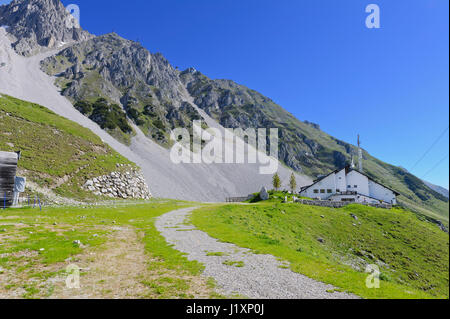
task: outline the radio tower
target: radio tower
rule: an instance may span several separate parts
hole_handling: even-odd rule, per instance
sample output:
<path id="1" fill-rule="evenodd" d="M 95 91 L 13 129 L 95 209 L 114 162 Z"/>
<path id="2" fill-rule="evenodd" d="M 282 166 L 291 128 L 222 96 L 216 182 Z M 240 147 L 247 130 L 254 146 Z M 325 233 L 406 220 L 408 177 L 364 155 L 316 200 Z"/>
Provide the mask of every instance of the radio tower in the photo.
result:
<path id="1" fill-rule="evenodd" d="M 362 172 L 363 172 L 363 156 L 361 146 L 360 140 L 360 136 L 358 133 L 358 148 L 359 164 L 359 171 Z"/>

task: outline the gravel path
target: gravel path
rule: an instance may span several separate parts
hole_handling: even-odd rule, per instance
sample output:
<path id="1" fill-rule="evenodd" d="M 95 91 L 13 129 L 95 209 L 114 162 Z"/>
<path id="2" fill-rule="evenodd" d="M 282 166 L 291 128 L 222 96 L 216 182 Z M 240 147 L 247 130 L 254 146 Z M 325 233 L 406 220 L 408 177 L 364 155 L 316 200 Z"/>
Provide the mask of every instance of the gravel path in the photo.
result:
<path id="1" fill-rule="evenodd" d="M 170 212 L 159 217 L 155 223 L 158 230 L 174 248 L 187 254 L 188 260 L 196 260 L 205 265 L 204 276 L 215 278 L 218 285 L 218 292 L 228 296 L 235 295 L 260 299 L 348 299 L 357 297 L 349 294 L 337 292 L 331 293 L 326 291 L 335 287 L 314 280 L 285 268 L 288 264 L 279 261 L 271 255 L 261 255 L 253 254 L 250 250 L 239 247 L 235 245 L 221 242 L 198 230 L 192 225 L 186 224 L 185 220 L 195 208 L 187 208 Z M 225 261 L 238 262 L 243 262 L 243 266 L 238 264 L 232 265 L 224 265 Z M 208 256 L 207 252 L 212 253 L 222 252 L 224 256 Z"/>

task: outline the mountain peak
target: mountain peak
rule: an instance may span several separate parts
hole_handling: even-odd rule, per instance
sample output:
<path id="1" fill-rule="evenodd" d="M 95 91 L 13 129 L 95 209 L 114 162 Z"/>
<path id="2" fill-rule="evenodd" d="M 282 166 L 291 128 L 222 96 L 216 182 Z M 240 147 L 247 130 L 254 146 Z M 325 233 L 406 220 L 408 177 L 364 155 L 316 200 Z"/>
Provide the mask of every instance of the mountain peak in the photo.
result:
<path id="1" fill-rule="evenodd" d="M 15 0 L 9 4 L 0 7 L 0 26 L 8 26 L 7 30 L 13 41 L 12 47 L 20 54 L 27 56 L 32 55 L 46 48 L 56 48 L 64 44 L 89 39 L 91 36 L 88 32 L 81 29 L 77 20 L 70 14 L 66 10 L 60 0 Z"/>

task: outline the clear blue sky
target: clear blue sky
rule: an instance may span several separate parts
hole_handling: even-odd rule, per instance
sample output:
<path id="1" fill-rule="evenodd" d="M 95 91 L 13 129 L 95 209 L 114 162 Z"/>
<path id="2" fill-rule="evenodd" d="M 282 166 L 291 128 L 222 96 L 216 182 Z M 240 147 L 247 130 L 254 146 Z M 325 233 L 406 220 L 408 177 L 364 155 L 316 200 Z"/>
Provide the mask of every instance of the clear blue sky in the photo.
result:
<path id="1" fill-rule="evenodd" d="M 152 52 L 162 52 L 173 65 L 183 69 L 193 66 L 210 77 L 232 79 L 268 96 L 300 119 L 319 123 L 324 131 L 347 142 L 356 143 L 356 134 L 361 133 L 363 147 L 375 156 L 387 162 L 410 169 L 449 125 L 449 14 L 449 0 L 341 0 L 150 0 L 113 1 L 109 0 L 64 0 L 63 4 L 75 3 L 81 7 L 81 23 L 84 28 L 97 35 L 114 31 L 126 38 L 139 41 Z M 425 179 L 448 188 L 449 177 L 449 136 L 448 130 L 443 137 L 411 172 L 421 177 L 441 162 Z M 378 4 L 381 10 L 381 29 L 366 29 L 365 24 L 365 7 L 372 2 Z"/>

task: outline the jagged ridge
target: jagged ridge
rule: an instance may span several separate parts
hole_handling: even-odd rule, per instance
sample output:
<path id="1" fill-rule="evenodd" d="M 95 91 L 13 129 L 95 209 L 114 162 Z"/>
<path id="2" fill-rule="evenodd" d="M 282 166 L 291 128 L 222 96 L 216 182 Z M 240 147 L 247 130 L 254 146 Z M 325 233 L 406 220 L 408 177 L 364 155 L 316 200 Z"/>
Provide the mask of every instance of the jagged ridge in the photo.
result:
<path id="1" fill-rule="evenodd" d="M 85 40 L 92 37 L 89 33 L 81 29 L 77 21 L 66 10 L 60 0 L 14 0 L 8 5 L 0 6 L 0 26 L 8 26 L 8 32 L 13 38 L 13 47 L 19 54 L 27 56 L 34 54 L 46 48 L 54 48 L 66 43 Z"/>
<path id="2" fill-rule="evenodd" d="M 62 93 L 74 102 L 79 101 L 94 101 L 101 96 L 112 102 L 121 104 L 128 115 L 142 130 L 146 134 L 161 144 L 168 145 L 170 130 L 176 127 L 190 127 L 192 120 L 201 118 L 197 111 L 183 99 L 185 92 L 178 73 L 161 54 L 152 54 L 138 43 L 124 39 L 114 33 L 111 33 L 88 40 L 72 46 L 63 50 L 56 56 L 50 57 L 41 63 L 48 74 L 58 76 L 57 84 L 61 87 Z"/>

